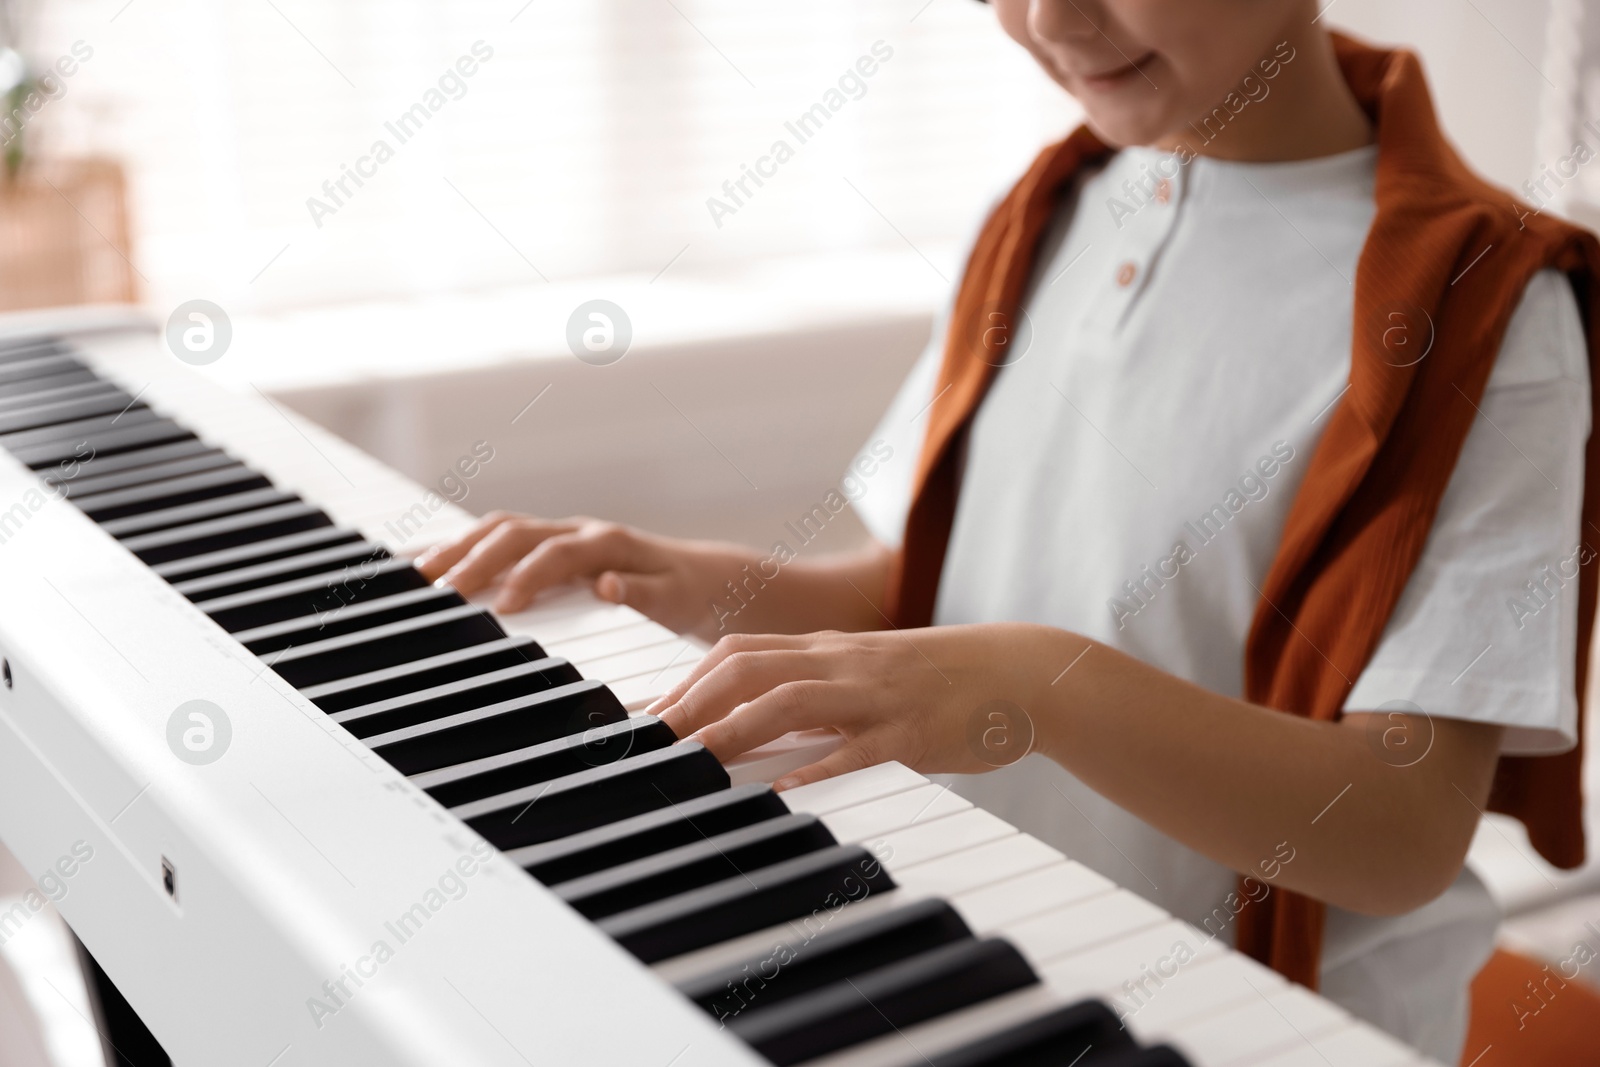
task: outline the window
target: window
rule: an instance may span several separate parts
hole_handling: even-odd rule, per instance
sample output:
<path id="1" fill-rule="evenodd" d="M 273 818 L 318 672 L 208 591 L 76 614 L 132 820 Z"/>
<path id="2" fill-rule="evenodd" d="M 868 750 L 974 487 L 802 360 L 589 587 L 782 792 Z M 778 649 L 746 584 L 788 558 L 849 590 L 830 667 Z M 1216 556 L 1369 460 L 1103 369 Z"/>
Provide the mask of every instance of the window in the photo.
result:
<path id="1" fill-rule="evenodd" d="M 992 11 L 966 0 L 917 0 L 869 5 L 839 0 L 794 5 L 748 0 L 589 0 L 585 3 L 256 0 L 168 3 L 133 0 L 119 10 L 78 0 L 53 0 L 25 42 L 36 63 L 51 63 L 80 40 L 94 52 L 35 120 L 33 151 L 114 156 L 128 168 L 136 257 L 147 297 L 159 306 L 203 295 L 239 311 L 274 310 L 607 275 L 730 266 L 770 258 L 914 246 L 938 257 L 968 235 L 981 209 L 1044 143 L 1071 128 L 1079 112 L 995 26 Z"/>

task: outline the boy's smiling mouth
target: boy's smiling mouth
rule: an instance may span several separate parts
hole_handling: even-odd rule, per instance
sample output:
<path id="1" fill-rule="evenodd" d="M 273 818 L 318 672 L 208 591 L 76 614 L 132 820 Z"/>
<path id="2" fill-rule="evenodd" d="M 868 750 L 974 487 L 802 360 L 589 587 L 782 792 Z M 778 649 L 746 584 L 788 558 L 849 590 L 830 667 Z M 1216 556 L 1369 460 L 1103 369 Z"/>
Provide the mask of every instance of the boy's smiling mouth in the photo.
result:
<path id="1" fill-rule="evenodd" d="M 1079 81 L 1087 87 L 1099 91 L 1114 89 L 1131 77 L 1142 72 L 1144 68 L 1156 59 L 1156 52 L 1148 51 L 1132 60 L 1110 69 L 1105 69 L 1095 73 L 1086 73 L 1077 75 Z"/>

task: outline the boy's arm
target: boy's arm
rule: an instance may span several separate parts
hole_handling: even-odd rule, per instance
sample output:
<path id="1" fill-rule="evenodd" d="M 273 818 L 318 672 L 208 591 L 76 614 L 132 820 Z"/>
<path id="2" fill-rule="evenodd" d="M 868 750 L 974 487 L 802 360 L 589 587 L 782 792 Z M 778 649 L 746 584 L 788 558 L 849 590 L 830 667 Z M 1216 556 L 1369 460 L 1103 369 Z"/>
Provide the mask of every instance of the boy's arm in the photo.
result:
<path id="1" fill-rule="evenodd" d="M 549 520 L 496 511 L 460 539 L 423 554 L 416 563 L 427 578 L 450 584 L 468 596 L 500 583 L 495 609 L 511 613 L 525 608 L 541 590 L 573 581 L 590 581 L 601 598 L 631 606 L 673 630 L 713 640 L 727 633 L 798 633 L 827 629 L 855 631 L 885 625 L 876 605 L 882 602 L 891 560 L 890 550 L 874 541 L 857 551 L 805 557 L 766 555 L 736 544 L 662 537 L 619 524 L 584 518 Z"/>
<path id="2" fill-rule="evenodd" d="M 1352 713 L 1336 723 L 1314 722 L 1215 694 L 1083 637 L 1042 626 L 1006 623 L 865 634 L 726 638 L 683 684 L 654 708 L 682 737 L 693 734 L 723 760 L 793 729 L 832 726 L 847 735 L 839 750 L 781 783 L 784 788 L 893 758 L 924 772 L 981 772 L 994 766 L 992 734 L 997 725 L 1009 733 L 1015 753 L 1030 747 L 1055 759 L 1097 791 L 1173 838 L 1223 864 L 1353 911 L 1396 915 L 1436 897 L 1458 875 L 1488 793 L 1499 751 L 1501 727 L 1454 720 Z"/>

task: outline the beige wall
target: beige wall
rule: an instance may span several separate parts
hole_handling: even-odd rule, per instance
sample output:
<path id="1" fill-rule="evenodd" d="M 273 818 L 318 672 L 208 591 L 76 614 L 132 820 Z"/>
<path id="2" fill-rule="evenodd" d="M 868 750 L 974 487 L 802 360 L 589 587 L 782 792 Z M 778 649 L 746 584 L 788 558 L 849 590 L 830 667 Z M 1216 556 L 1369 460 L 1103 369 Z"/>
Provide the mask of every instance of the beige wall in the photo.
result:
<path id="1" fill-rule="evenodd" d="M 1375 43 L 1403 44 L 1421 55 L 1445 129 L 1472 165 L 1497 183 L 1514 187 L 1526 179 L 1535 167 L 1535 137 L 1541 93 L 1549 89 L 1544 71 L 1546 23 L 1550 0 L 1335 0 L 1330 6 L 1323 0 L 1327 19 L 1335 28 L 1344 29 Z"/>

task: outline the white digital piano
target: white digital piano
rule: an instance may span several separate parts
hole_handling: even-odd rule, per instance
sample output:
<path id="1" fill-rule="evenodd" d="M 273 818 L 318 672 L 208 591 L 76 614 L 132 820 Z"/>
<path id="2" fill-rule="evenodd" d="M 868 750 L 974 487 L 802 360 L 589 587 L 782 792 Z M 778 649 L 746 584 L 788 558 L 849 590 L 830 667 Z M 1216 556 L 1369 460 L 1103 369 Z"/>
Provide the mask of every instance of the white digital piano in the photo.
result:
<path id="1" fill-rule="evenodd" d="M 577 1064 L 676 1067 L 788 1064 L 962 1067 L 1397 1067 L 1425 1062 L 1417 1053 L 902 766 L 890 763 L 777 795 L 765 783 L 818 756 L 829 736 L 793 736 L 726 767 L 640 710 L 684 676 L 703 649 L 631 611 L 571 590 L 504 617 L 423 580 L 402 554 L 460 533 L 469 516 L 263 396 L 221 389 L 172 356 L 154 327 L 121 311 L 86 310 L 0 317 L 0 838 L 30 871 L 69 871 L 58 907 L 102 977 L 99 1025 L 127 1062 L 246 1066 Z"/>

